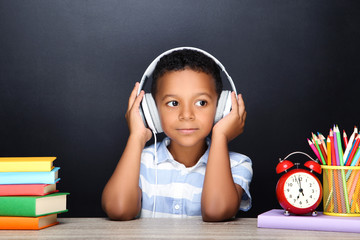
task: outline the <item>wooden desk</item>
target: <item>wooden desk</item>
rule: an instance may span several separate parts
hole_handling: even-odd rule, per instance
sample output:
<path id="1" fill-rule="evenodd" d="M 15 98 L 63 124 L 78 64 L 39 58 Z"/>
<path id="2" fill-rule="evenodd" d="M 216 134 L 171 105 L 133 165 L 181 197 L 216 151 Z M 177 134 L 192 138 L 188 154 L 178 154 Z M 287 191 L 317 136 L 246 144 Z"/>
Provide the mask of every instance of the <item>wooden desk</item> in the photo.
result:
<path id="1" fill-rule="evenodd" d="M 322 239 L 360 239 L 360 234 L 352 233 L 306 231 L 270 229 L 257 228 L 257 218 L 249 218 L 237 219 L 233 221 L 218 223 L 206 223 L 199 219 L 141 219 L 123 222 L 113 221 L 103 218 L 59 218 L 60 224 L 38 231 L 20 231 L 0 230 L 0 239 L 84 239 L 88 240 L 93 239 L 186 239 L 219 239 L 223 240 L 228 239 L 297 239 L 301 240 Z"/>

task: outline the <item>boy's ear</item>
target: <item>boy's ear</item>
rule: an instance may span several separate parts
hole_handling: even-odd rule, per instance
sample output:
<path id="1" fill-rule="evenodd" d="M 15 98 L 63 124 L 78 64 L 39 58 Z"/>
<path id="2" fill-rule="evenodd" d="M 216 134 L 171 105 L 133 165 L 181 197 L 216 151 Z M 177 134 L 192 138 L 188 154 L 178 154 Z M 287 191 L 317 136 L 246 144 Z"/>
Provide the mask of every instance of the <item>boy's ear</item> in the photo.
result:
<path id="1" fill-rule="evenodd" d="M 160 118 L 156 104 L 154 99 L 153 98 L 151 93 L 146 93 L 143 98 L 141 104 L 140 113 L 144 116 L 143 121 L 144 119 L 144 124 L 148 127 L 155 133 L 160 133 L 164 132 L 161 126 Z"/>
<path id="2" fill-rule="evenodd" d="M 214 124 L 215 124 L 224 117 L 231 112 L 231 91 L 227 90 L 223 90 L 220 95 L 220 96 L 218 100 L 216 111 L 214 122 Z"/>

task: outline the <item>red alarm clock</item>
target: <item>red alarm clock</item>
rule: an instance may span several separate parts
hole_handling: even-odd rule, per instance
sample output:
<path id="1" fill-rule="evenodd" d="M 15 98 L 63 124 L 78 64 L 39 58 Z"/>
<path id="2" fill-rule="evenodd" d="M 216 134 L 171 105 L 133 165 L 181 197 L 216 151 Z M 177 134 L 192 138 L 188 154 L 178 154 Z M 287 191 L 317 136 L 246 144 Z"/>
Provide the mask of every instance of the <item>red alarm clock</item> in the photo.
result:
<path id="1" fill-rule="evenodd" d="M 319 174 L 321 174 L 321 167 L 318 162 L 305 153 L 301 152 L 294 152 L 286 156 L 282 161 L 281 158 L 276 168 L 276 172 L 279 173 L 285 172 L 278 181 L 276 188 L 276 194 L 278 201 L 283 209 L 285 210 L 285 215 L 290 215 L 290 213 L 299 215 L 306 214 L 311 212 L 314 216 L 317 214 L 315 210 L 321 202 L 322 196 L 322 188 L 321 183 L 317 177 L 312 172 L 314 171 Z M 303 165 L 311 170 L 298 168 L 299 162 L 294 164 L 297 165 L 297 169 L 288 170 L 294 166 L 293 162 L 286 159 L 295 154 L 302 154 L 307 156 L 310 160 Z"/>

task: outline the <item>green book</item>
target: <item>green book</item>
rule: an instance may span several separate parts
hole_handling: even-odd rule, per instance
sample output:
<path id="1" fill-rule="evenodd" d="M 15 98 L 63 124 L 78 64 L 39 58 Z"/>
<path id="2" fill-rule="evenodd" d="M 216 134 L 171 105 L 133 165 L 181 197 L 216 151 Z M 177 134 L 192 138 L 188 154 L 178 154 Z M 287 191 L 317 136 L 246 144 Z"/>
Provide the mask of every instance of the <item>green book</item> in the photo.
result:
<path id="1" fill-rule="evenodd" d="M 0 216 L 12 216 L 35 217 L 57 213 L 65 212 L 69 211 L 66 208 L 66 198 L 69 193 L 54 193 L 49 195 L 41 196 L 0 196 Z"/>

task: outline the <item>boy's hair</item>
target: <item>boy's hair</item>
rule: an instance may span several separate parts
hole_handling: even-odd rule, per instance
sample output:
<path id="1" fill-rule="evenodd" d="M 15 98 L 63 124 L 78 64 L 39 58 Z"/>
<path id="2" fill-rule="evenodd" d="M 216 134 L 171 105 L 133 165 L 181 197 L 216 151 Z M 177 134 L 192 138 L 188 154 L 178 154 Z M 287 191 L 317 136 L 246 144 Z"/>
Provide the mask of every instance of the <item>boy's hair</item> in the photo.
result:
<path id="1" fill-rule="evenodd" d="M 210 75 L 214 79 L 217 93 L 219 98 L 222 91 L 223 86 L 222 81 L 220 74 L 220 67 L 209 57 L 198 51 L 194 50 L 187 49 L 183 49 L 172 52 L 162 57 L 157 64 L 153 72 L 152 77 L 151 92 L 154 99 L 157 91 L 157 80 L 161 77 L 166 73 L 172 71 L 181 71 L 187 68 L 197 72 L 203 72 Z"/>

